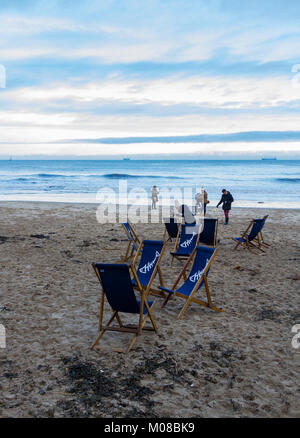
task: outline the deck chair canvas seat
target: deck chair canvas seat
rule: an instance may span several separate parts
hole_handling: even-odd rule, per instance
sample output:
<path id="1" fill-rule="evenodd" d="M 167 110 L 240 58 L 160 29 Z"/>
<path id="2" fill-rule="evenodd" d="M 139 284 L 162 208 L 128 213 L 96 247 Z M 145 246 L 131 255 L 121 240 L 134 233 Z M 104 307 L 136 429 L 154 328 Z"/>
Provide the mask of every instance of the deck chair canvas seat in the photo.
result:
<path id="1" fill-rule="evenodd" d="M 269 245 L 264 242 L 262 236 L 262 230 L 265 224 L 265 222 L 268 216 L 263 217 L 265 218 L 259 219 L 253 219 L 243 234 L 242 232 L 240 237 L 231 238 L 236 242 L 235 251 L 240 244 L 244 249 L 248 249 L 251 252 L 257 254 L 258 251 L 265 252 L 262 247 L 268 247 Z"/>
<path id="2" fill-rule="evenodd" d="M 198 244 L 199 238 L 200 236 L 199 231 L 200 229 L 198 225 L 182 224 L 181 223 L 178 233 L 174 248 L 174 251 L 170 252 L 172 259 L 172 265 L 174 258 L 180 261 L 184 260 L 189 258 L 195 248 Z"/>
<path id="3" fill-rule="evenodd" d="M 202 244 L 214 247 L 218 246 L 217 245 L 217 239 L 218 223 L 218 219 L 212 218 L 204 218 L 204 222 L 203 229 L 200 234 L 199 240 L 199 244 Z"/>
<path id="4" fill-rule="evenodd" d="M 186 301 L 181 311 L 178 316 L 180 320 L 191 302 L 196 303 L 202 306 L 207 307 L 218 312 L 222 312 L 224 310 L 215 307 L 212 303 L 207 277 L 209 273 L 211 265 L 216 255 L 216 249 L 202 246 L 198 246 L 194 251 L 185 265 L 172 288 L 170 289 L 164 287 L 160 287 L 163 291 L 169 293 L 163 305 L 164 306 L 168 303 L 169 299 L 173 296 L 182 298 Z M 205 287 L 207 302 L 198 299 L 194 295 L 204 286 Z M 192 263 L 192 267 L 187 277 L 188 268 Z M 184 280 L 183 284 L 178 287 L 182 279 Z"/>
<path id="5" fill-rule="evenodd" d="M 169 218 L 169 219 L 164 221 L 165 228 L 164 235 L 164 241 L 172 241 L 172 239 L 176 239 L 178 234 L 179 227 L 177 221 L 176 223 L 174 218 Z M 166 240 L 167 235 L 168 235 L 168 239 Z"/>
<path id="6" fill-rule="evenodd" d="M 137 235 L 131 223 L 129 222 L 125 222 L 127 223 L 122 223 L 122 226 L 124 230 L 129 241 L 126 252 L 125 257 L 118 263 L 124 263 L 129 261 L 133 258 L 135 253 L 136 253 L 140 244 L 140 240 Z"/>
<path id="7" fill-rule="evenodd" d="M 131 266 L 131 270 L 135 272 L 132 282 L 133 286 L 146 290 L 146 294 L 150 293 L 157 296 L 161 296 L 165 297 L 165 295 L 161 290 L 152 288 L 152 283 L 157 274 L 159 275 L 160 286 L 163 286 L 163 282 L 162 273 L 160 267 L 160 263 L 164 253 L 166 245 L 163 241 L 144 240 L 139 247 Z M 139 263 L 137 269 L 136 266 L 137 262 L 140 256 Z M 141 286 L 137 285 L 137 278 L 139 281 L 140 285 Z"/>
<path id="8" fill-rule="evenodd" d="M 134 336 L 129 345 L 126 349 L 115 349 L 113 350 L 126 353 L 129 352 L 137 338 L 144 330 L 157 332 L 157 325 L 151 312 L 155 306 L 155 301 L 148 301 L 146 293 L 141 290 L 141 298 L 139 301 L 135 295 L 129 269 L 131 268 L 126 264 L 98 264 L 92 264 L 102 288 L 102 293 L 100 305 L 99 327 L 100 333 L 94 343 L 92 344 L 91 349 L 95 349 L 106 331 L 110 331 L 132 333 Z M 135 314 L 139 317 L 138 324 L 134 325 L 124 325 L 120 317 L 120 313 Z M 104 307 L 105 298 L 106 298 L 113 312 L 111 317 L 105 326 L 103 325 Z M 116 318 L 118 325 L 110 326 Z M 144 327 L 149 318 L 151 326 Z"/>

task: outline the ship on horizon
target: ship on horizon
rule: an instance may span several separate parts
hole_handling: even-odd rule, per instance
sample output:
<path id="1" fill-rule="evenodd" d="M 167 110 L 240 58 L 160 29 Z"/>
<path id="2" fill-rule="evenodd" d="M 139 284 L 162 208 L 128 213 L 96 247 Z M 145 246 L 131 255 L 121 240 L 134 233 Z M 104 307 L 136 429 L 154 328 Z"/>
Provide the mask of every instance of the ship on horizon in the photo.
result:
<path id="1" fill-rule="evenodd" d="M 264 157 L 260 159 L 262 160 L 266 161 L 265 160 L 269 161 L 273 161 L 278 159 L 275 157 L 267 158 L 269 157 Z"/>

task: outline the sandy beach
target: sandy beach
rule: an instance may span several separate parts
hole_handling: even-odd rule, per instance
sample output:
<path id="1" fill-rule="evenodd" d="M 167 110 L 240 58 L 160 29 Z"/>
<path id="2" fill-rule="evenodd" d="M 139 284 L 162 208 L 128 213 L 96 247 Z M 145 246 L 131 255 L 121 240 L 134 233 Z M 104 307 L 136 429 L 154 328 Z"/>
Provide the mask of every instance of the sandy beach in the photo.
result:
<path id="1" fill-rule="evenodd" d="M 0 417 L 300 417 L 300 350 L 292 347 L 292 325 L 300 324 L 299 263 L 300 210 L 250 209 L 234 208 L 231 212 L 229 226 L 223 226 L 223 212 L 219 209 L 216 216 L 220 219 L 218 252 L 208 278 L 214 304 L 226 310 L 220 314 L 192 303 L 181 321 L 175 319 L 183 305 L 181 299 L 171 300 L 166 308 L 156 307 L 154 313 L 159 329 L 158 335 L 151 333 L 142 334 L 128 355 L 111 352 L 111 346 L 125 346 L 129 339 L 128 335 L 111 333 L 105 335 L 97 352 L 88 349 L 96 337 L 99 309 L 100 287 L 91 265 L 92 262 L 115 262 L 121 259 L 127 246 L 127 239 L 120 224 L 99 224 L 96 219 L 96 205 L 17 202 L 0 203 L 0 233 L 1 277 L 0 322 L 6 328 L 6 349 L 0 349 Z M 234 243 L 231 239 L 245 229 L 251 219 L 270 214 L 264 230 L 265 241 L 272 244 L 265 254 L 255 255 L 243 250 L 233 251 Z M 181 270 L 181 264 L 175 261 L 172 268 L 169 252 L 174 246 L 169 243 L 161 265 L 165 284 L 170 287 Z M 164 228 L 163 224 L 137 224 L 135 228 L 140 238 L 162 240 Z M 207 216 L 214 214 L 210 208 Z"/>

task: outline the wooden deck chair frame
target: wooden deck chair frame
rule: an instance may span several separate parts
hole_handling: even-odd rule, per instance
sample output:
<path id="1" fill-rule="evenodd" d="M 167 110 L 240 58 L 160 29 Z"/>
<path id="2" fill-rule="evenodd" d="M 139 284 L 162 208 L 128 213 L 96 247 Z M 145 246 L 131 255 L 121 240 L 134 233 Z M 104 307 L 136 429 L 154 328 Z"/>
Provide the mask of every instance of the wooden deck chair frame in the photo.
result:
<path id="1" fill-rule="evenodd" d="M 260 245 L 266 248 L 270 247 L 271 245 L 264 241 L 263 235 L 261 230 L 259 233 L 259 237 Z M 263 218 L 265 222 L 268 217 L 268 215 L 267 215 L 263 217 Z"/>
<path id="2" fill-rule="evenodd" d="M 139 321 L 137 325 L 124 325 L 120 317 L 119 312 L 112 309 L 113 313 L 106 325 L 103 325 L 105 294 L 101 278 L 95 263 L 92 264 L 92 265 L 102 288 L 102 292 L 100 304 L 99 323 L 99 329 L 100 333 L 90 348 L 91 350 L 99 348 L 97 345 L 104 335 L 106 331 L 113 331 L 129 333 L 133 333 L 135 335 L 126 349 L 117 348 L 113 348 L 112 351 L 123 353 L 127 353 L 130 351 L 138 337 L 142 334 L 142 331 L 153 331 L 158 332 L 157 325 L 152 313 L 157 303 L 154 301 L 151 307 L 149 305 L 147 299 L 147 292 L 143 289 L 135 272 L 132 270 L 134 276 L 137 282 L 137 285 L 141 293 L 140 311 L 139 316 Z M 152 327 L 144 327 L 149 318 L 152 325 Z M 116 319 L 119 325 L 111 327 L 111 323 L 115 320 Z M 148 313 L 144 316 L 143 310 L 145 305 Z M 129 265 L 128 267 L 129 271 L 131 268 Z"/>
<path id="3" fill-rule="evenodd" d="M 138 275 L 136 271 L 136 265 L 144 244 L 144 239 L 140 245 L 135 256 L 133 261 L 130 267 L 136 281 L 138 281 L 137 285 L 133 286 L 140 291 L 145 291 L 146 295 L 150 294 L 159 297 L 165 298 L 165 294 L 161 291 L 157 289 L 152 288 L 152 283 L 156 275 L 158 273 L 160 285 L 164 287 L 163 277 L 160 266 L 159 266 L 164 253 L 166 248 L 166 242 L 164 242 L 160 255 L 147 286 L 148 287 L 143 287 L 138 279 Z"/>
<path id="4" fill-rule="evenodd" d="M 241 233 L 241 239 L 244 239 L 244 242 L 240 241 L 238 241 L 234 238 L 231 239 L 237 244 L 234 248 L 235 251 L 239 246 L 240 245 L 245 249 L 247 249 L 254 254 L 258 254 L 261 252 L 266 252 L 262 248 L 262 246 L 267 247 L 271 245 L 267 244 L 263 241 L 262 232 L 260 231 L 256 237 L 253 240 L 249 241 L 248 238 L 249 231 L 250 231 L 255 221 L 255 219 L 251 219 L 250 223 L 244 233 Z"/>
<path id="5" fill-rule="evenodd" d="M 128 221 L 127 223 L 130 229 L 131 235 L 130 234 L 123 223 L 122 222 L 122 226 L 126 234 L 129 241 L 126 252 L 125 257 L 120 261 L 117 263 L 124 263 L 129 261 L 134 257 L 134 253 L 137 251 L 140 244 L 140 240 L 137 235 L 131 223 Z"/>
<path id="6" fill-rule="evenodd" d="M 180 240 L 181 231 L 182 227 L 183 224 L 180 224 L 179 223 L 179 227 L 177 237 L 175 243 L 173 252 L 177 252 L 179 246 Z M 172 267 L 173 265 L 174 258 L 181 262 L 184 260 L 188 259 L 190 256 L 191 255 L 181 255 L 171 254 L 172 258 L 171 265 Z M 201 235 L 199 224 L 197 224 L 195 225 L 199 227 L 198 232 L 197 238 L 196 242 L 195 247 L 196 249 L 199 243 L 200 233 Z M 184 224 L 184 225 L 188 225 L 186 224 Z M 193 226 L 192 224 L 191 227 Z"/>
<path id="7" fill-rule="evenodd" d="M 171 289 L 175 293 L 170 293 L 161 307 L 165 307 L 170 299 L 173 295 L 177 296 L 186 300 L 186 303 L 184 305 L 177 318 L 181 319 L 191 302 L 196 303 L 204 307 L 206 307 L 217 312 L 223 312 L 224 310 L 213 305 L 209 288 L 207 277 L 207 273 L 217 253 L 217 249 L 216 249 L 209 262 L 205 268 L 201 276 L 195 285 L 192 291 L 189 296 L 187 296 L 176 291 L 176 288 L 182 278 L 186 281 L 187 277 L 187 270 L 189 266 L 194 260 L 196 253 L 197 248 L 196 246 L 193 252 L 187 261 L 176 281 Z M 203 280 L 206 293 L 207 301 L 206 302 L 193 297 L 197 292 L 200 285 Z"/>

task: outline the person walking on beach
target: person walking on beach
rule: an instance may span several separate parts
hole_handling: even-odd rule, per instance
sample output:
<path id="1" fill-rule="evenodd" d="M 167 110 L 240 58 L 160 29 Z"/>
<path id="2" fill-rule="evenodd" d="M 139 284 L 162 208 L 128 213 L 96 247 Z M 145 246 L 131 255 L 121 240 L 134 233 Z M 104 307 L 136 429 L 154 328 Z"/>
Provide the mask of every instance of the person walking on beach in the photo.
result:
<path id="1" fill-rule="evenodd" d="M 225 189 L 222 190 L 222 195 L 221 199 L 217 205 L 216 207 L 217 209 L 219 205 L 223 203 L 222 209 L 223 209 L 225 217 L 225 220 L 224 225 L 227 225 L 229 221 L 229 212 L 231 209 L 231 205 L 234 201 L 233 197 L 230 192 Z"/>
<path id="2" fill-rule="evenodd" d="M 152 209 L 156 209 L 156 204 L 158 201 L 158 196 L 159 192 L 156 185 L 154 185 L 152 189 Z"/>

